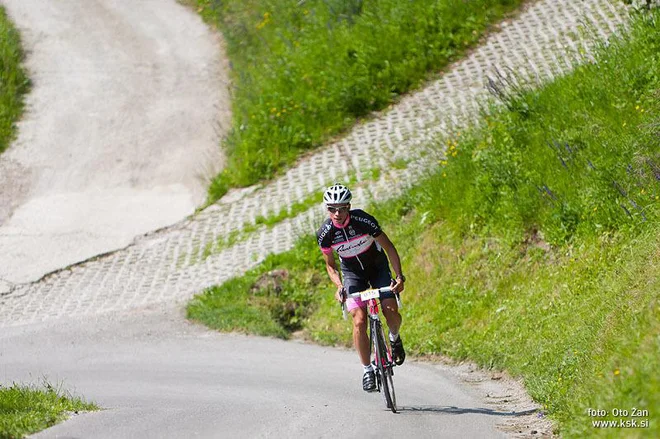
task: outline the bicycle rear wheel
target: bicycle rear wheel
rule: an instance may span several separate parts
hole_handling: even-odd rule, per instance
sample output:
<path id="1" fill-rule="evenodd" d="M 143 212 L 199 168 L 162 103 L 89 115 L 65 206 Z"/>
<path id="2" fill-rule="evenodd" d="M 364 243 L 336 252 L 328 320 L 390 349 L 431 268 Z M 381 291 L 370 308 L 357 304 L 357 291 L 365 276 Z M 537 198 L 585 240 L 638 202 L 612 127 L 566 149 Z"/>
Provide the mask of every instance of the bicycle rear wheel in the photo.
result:
<path id="1" fill-rule="evenodd" d="M 374 342 L 376 357 L 376 362 L 381 383 L 383 393 L 387 408 L 391 409 L 393 413 L 397 413 L 396 399 L 393 382 L 393 376 L 392 365 L 387 354 L 387 348 L 381 324 L 375 324 L 376 328 Z"/>

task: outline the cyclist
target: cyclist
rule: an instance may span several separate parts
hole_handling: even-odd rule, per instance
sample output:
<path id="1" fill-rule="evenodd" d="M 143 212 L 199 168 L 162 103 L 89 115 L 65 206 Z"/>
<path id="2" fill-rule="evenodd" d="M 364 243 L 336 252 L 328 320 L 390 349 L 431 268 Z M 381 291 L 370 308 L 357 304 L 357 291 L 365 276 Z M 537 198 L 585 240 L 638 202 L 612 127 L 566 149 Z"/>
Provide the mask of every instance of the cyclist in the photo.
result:
<path id="1" fill-rule="evenodd" d="M 317 232 L 317 239 L 325 260 L 327 273 L 337 288 L 335 296 L 338 301 L 343 302 L 345 292 L 352 293 L 365 290 L 370 286 L 376 288 L 391 285 L 394 292 L 400 292 L 404 290 L 405 277 L 402 272 L 400 258 L 395 246 L 382 230 L 374 217 L 359 209 L 350 210 L 352 197 L 351 190 L 337 182 L 325 190 L 323 199 L 329 215 Z M 360 299 L 346 298 L 346 307 L 352 316 L 353 324 L 353 341 L 363 367 L 363 390 L 370 392 L 376 390 L 375 373 L 370 360 L 370 343 L 367 334 L 368 315 L 365 304 Z M 404 364 L 405 352 L 399 332 L 401 319 L 394 293 L 382 293 L 381 298 L 381 307 L 390 331 L 389 335 L 394 362 L 398 365 Z M 337 253 L 341 262 L 341 276 L 336 264 L 333 251 Z M 393 281 L 388 262 L 388 257 L 396 276 Z"/>

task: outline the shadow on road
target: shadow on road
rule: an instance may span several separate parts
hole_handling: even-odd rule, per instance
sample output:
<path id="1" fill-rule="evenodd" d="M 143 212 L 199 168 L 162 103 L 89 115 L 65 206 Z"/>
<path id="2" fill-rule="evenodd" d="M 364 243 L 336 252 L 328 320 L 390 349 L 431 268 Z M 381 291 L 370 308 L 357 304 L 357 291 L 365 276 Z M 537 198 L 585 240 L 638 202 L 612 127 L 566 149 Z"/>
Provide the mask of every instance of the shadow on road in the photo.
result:
<path id="1" fill-rule="evenodd" d="M 397 411 L 404 412 L 430 412 L 452 414 L 473 414 L 471 413 L 499 416 L 522 416 L 531 414 L 537 412 L 537 409 L 532 409 L 521 411 L 499 411 L 483 408 L 463 408 L 451 406 L 400 406 Z"/>

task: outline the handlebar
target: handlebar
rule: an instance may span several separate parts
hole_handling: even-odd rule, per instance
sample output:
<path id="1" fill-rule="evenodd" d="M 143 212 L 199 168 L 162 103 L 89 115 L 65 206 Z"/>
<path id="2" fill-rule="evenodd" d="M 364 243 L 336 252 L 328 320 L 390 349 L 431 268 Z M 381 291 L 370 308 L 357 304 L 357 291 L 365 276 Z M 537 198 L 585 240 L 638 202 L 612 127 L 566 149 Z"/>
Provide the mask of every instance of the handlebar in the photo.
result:
<path id="1" fill-rule="evenodd" d="M 363 293 L 373 291 L 375 294 L 376 290 L 378 293 L 378 297 L 380 297 L 380 293 L 384 293 L 393 291 L 391 286 L 384 286 L 386 287 L 375 288 L 349 294 L 347 292 L 346 296 L 348 297 L 359 298 Z M 395 294 L 398 295 L 398 293 Z"/>
<path id="2" fill-rule="evenodd" d="M 344 290 L 343 295 L 342 293 L 344 299 L 341 304 L 343 319 L 346 320 L 347 318 L 347 313 L 346 309 L 345 300 L 347 297 L 356 298 L 362 298 L 363 294 L 367 294 L 369 296 L 369 300 L 380 298 L 381 293 L 392 292 L 392 286 L 384 286 L 386 287 L 375 288 L 349 294 Z M 402 303 L 399 293 L 395 293 L 395 296 L 399 309 L 402 308 Z"/>

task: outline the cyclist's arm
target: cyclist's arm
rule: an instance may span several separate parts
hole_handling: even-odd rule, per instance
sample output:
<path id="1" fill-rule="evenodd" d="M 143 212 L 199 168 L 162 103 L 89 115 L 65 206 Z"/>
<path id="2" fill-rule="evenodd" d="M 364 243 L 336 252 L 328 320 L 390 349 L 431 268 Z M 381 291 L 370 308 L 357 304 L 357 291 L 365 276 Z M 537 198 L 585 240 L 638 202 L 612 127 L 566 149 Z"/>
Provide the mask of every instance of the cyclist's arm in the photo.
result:
<path id="1" fill-rule="evenodd" d="M 399 256 L 398 251 L 385 232 L 381 232 L 375 239 L 378 244 L 384 249 L 392 266 L 396 279 L 397 277 L 396 283 L 401 285 L 401 287 L 396 289 L 399 291 L 403 291 L 403 282 L 400 281 L 400 277 L 402 273 L 401 261 Z"/>
<path id="2" fill-rule="evenodd" d="M 333 253 L 322 253 L 326 264 L 326 269 L 329 276 L 332 282 L 336 285 L 338 289 L 342 287 L 342 282 L 340 274 L 337 266 L 335 260 Z"/>

